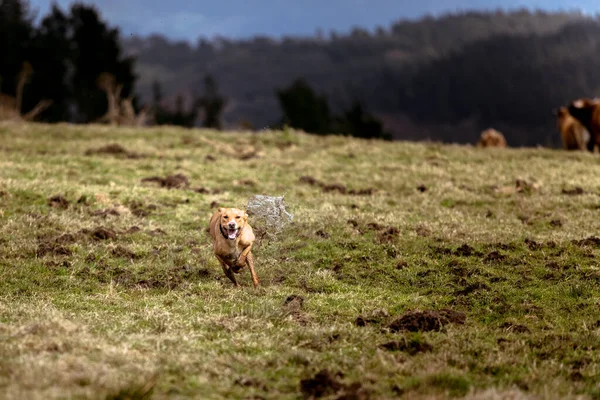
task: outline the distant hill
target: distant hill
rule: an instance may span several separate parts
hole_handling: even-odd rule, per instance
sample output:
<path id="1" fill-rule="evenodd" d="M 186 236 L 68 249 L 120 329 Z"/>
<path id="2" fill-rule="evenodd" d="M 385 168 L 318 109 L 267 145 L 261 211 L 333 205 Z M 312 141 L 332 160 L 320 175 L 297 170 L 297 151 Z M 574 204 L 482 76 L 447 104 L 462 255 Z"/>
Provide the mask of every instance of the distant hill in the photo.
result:
<path id="1" fill-rule="evenodd" d="M 587 95 L 585 89 L 592 91 L 598 87 L 593 69 L 596 64 L 595 47 L 598 22 L 579 13 L 516 12 L 471 12 L 410 21 L 402 20 L 374 33 L 356 29 L 347 35 L 332 34 L 328 37 L 286 38 L 279 40 L 262 37 L 235 41 L 221 38 L 211 41 L 201 40 L 194 45 L 184 42 L 171 42 L 160 36 L 126 38 L 123 43 L 127 53 L 137 55 L 138 90 L 144 101 L 150 100 L 152 81 L 159 80 L 167 97 L 182 94 L 189 97 L 202 91 L 202 79 L 207 72 L 215 76 L 222 92 L 229 100 L 224 116 L 225 127 L 232 127 L 244 119 L 261 128 L 277 122 L 281 115 L 274 91 L 288 85 L 297 77 L 304 77 L 317 91 L 327 94 L 334 110 L 348 106 L 356 97 L 364 102 L 368 109 L 380 117 L 397 138 L 421 139 L 426 138 L 459 142 L 472 141 L 478 130 L 492 123 L 516 132 L 509 141 L 513 144 L 531 144 L 556 141 L 550 127 L 553 122 L 548 107 L 571 96 Z M 529 124 L 524 124 L 538 99 L 542 103 Z M 528 115 L 515 117 L 510 106 L 514 98 L 520 115 L 527 110 Z M 523 139 L 523 128 L 536 134 Z M 550 117 L 545 121 L 542 114 L 547 112 Z M 494 112 L 497 103 L 503 106 Z M 502 99 L 495 101 L 500 91 Z"/>

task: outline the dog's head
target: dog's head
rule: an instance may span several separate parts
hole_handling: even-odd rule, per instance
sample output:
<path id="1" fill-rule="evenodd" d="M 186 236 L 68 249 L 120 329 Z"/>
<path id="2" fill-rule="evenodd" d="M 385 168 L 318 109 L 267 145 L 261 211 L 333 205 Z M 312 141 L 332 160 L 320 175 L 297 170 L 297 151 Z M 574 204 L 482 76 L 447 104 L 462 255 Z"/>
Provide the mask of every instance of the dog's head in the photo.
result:
<path id="1" fill-rule="evenodd" d="M 248 215 L 245 211 L 239 209 L 233 208 L 219 208 L 220 218 L 220 229 L 223 234 L 227 239 L 231 240 L 235 240 L 239 235 L 241 231 L 247 223 Z"/>

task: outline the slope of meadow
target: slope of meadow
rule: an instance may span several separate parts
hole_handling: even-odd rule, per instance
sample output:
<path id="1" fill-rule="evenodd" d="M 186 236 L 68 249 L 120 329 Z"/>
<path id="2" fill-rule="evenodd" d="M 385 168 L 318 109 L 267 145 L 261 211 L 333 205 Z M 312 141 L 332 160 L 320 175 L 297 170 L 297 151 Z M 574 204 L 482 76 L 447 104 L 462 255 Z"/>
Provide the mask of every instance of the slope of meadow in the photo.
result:
<path id="1" fill-rule="evenodd" d="M 597 155 L 541 149 L 482 150 L 467 146 L 367 141 L 338 137 L 316 137 L 294 132 L 234 133 L 168 128 L 134 129 L 91 126 L 2 124 L 0 128 L 0 397 L 9 399 L 52 398 L 215 398 L 292 399 L 305 397 L 348 398 L 550 398 L 599 397 L 600 303 L 600 239 L 594 237 L 600 205 L 600 163 Z M 233 289 L 212 254 L 205 226 L 216 205 L 243 207 L 253 194 L 284 195 L 295 221 L 276 235 L 257 219 L 250 219 L 260 236 L 255 253 L 261 288 L 253 290 L 247 270 L 239 276 L 243 288 Z M 233 157 L 230 150 L 252 146 L 258 157 Z"/>

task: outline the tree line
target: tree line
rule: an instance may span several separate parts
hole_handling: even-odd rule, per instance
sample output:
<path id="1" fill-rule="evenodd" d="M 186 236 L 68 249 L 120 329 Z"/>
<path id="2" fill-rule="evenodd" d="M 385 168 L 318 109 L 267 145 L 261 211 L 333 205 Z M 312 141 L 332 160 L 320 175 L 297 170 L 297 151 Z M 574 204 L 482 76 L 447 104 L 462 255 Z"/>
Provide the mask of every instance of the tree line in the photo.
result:
<path id="1" fill-rule="evenodd" d="M 326 96 L 330 114 L 343 115 L 358 98 L 363 108 L 382 122 L 395 139 L 428 139 L 473 143 L 481 131 L 491 126 L 502 131 L 511 145 L 559 145 L 560 139 L 551 110 L 574 98 L 595 95 L 597 63 L 600 56 L 596 48 L 598 20 L 576 12 L 564 13 L 519 10 L 510 12 L 468 12 L 411 20 L 401 20 L 372 31 L 357 28 L 346 34 L 334 33 L 309 37 L 286 37 L 279 39 L 260 37 L 243 40 L 230 40 L 226 38 L 200 39 L 197 43 L 171 42 L 159 36 L 125 40 L 126 50 L 135 53 L 144 69 L 164 68 L 174 72 L 166 82 L 168 88 L 178 91 L 198 80 L 188 72 L 197 71 L 213 74 L 220 83 L 223 93 L 236 105 L 223 111 L 224 121 L 229 125 L 246 118 L 256 126 L 272 126 L 282 112 L 280 97 L 272 93 L 289 87 L 298 76 L 322 97 Z M 148 96 L 151 80 L 142 74 L 140 78 L 140 94 Z"/>

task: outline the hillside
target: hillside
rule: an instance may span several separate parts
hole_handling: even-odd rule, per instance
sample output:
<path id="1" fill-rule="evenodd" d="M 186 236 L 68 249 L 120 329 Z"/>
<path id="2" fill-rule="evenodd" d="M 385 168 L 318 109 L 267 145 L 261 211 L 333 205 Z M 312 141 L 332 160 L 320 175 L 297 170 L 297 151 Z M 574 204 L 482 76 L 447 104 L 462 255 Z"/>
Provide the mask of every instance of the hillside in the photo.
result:
<path id="1" fill-rule="evenodd" d="M 432 63 L 440 62 L 438 69 L 448 65 L 447 58 L 478 42 L 493 46 L 497 39 L 508 35 L 514 43 L 514 47 L 503 47 L 499 56 L 509 61 L 521 56 L 545 36 L 554 37 L 563 35 L 559 31 L 567 26 L 576 27 L 585 21 L 593 22 L 579 13 L 552 13 L 519 11 L 488 13 L 472 12 L 411 21 L 400 21 L 371 33 L 357 28 L 350 35 L 332 34 L 328 37 L 288 38 L 280 40 L 259 37 L 249 40 L 233 41 L 222 38 L 212 41 L 202 40 L 193 45 L 184 42 L 172 43 L 159 36 L 144 38 L 129 38 L 124 41 L 126 52 L 137 55 L 138 89 L 145 101 L 150 101 L 153 80 L 160 80 L 167 95 L 185 94 L 189 99 L 202 91 L 202 80 L 205 74 L 213 74 L 229 102 L 224 114 L 225 126 L 236 126 L 243 120 L 249 120 L 258 129 L 277 123 L 282 116 L 275 95 L 275 90 L 287 86 L 298 77 L 304 77 L 318 91 L 327 94 L 334 111 L 349 106 L 355 97 L 361 99 L 370 110 L 378 115 L 394 133 L 396 138 L 421 139 L 424 131 L 433 139 L 448 140 L 449 136 L 459 142 L 472 142 L 481 129 L 496 121 L 483 118 L 468 126 L 467 132 L 453 121 L 442 121 L 445 112 L 423 106 L 419 99 L 436 96 L 437 90 L 413 86 L 413 80 L 423 75 L 422 70 Z M 565 55 L 578 70 L 586 70 L 586 54 L 591 51 L 579 37 L 571 36 L 566 43 L 545 60 L 546 65 L 564 61 Z M 516 145 L 557 143 L 555 132 L 549 132 L 549 120 L 535 127 L 538 131 L 530 141 L 519 138 L 531 128 L 511 122 L 503 124 L 515 130 Z M 478 94 L 486 91 L 486 84 L 475 80 L 462 83 L 461 93 L 477 106 L 479 99 Z M 499 83 L 515 77 L 510 75 L 504 76 L 502 68 L 487 67 Z M 450 107 L 457 99 L 444 93 L 438 104 L 443 107 Z M 439 72 L 431 83 L 433 89 L 444 85 L 445 74 Z M 522 95 L 529 92 L 527 77 L 523 78 L 517 94 Z M 531 65 L 532 73 L 544 72 L 544 83 L 553 78 L 537 65 Z M 475 109 L 473 114 L 460 123 L 479 117 Z M 566 87 L 553 88 L 565 96 Z M 451 64 L 452 69 L 462 68 L 462 63 Z M 501 98 L 502 103 L 512 98 Z M 423 113 L 430 117 L 423 120 Z M 413 106 L 415 96 L 418 104 Z"/>
<path id="2" fill-rule="evenodd" d="M 359 140 L 334 136 L 318 137 L 292 131 L 252 134 L 162 127 L 141 129 L 88 126 L 2 123 L 0 131 L 0 391 L 5 399 L 40 398 L 243 398 L 292 399 L 324 396 L 366 399 L 466 397 L 470 399 L 521 398 L 596 398 L 600 348 L 598 312 L 600 239 L 596 238 L 600 167 L 596 155 L 544 149 L 483 150 L 468 146 Z M 260 236 L 254 251 L 261 288 L 253 289 L 246 270 L 239 276 L 243 288 L 233 289 L 213 256 L 205 228 L 218 205 L 243 207 L 254 194 L 283 195 L 295 220 L 277 233 L 253 216 L 250 221 Z M 225 154 L 230 150 L 253 150 L 256 157 L 236 158 Z"/>

